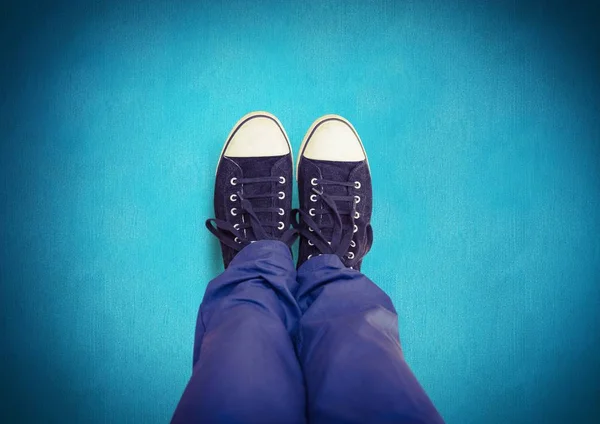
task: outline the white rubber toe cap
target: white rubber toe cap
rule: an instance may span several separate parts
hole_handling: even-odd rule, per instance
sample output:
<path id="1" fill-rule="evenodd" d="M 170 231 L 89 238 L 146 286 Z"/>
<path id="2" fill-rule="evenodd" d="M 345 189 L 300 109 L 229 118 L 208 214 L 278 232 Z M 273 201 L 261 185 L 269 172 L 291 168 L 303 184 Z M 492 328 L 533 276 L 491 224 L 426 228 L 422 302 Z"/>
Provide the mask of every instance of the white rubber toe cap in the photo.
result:
<path id="1" fill-rule="evenodd" d="M 304 144 L 303 156 L 310 159 L 321 160 L 344 162 L 352 162 L 366 160 L 366 155 L 362 143 L 358 135 L 350 123 L 342 117 L 335 115 L 327 115 L 314 122 L 307 134 Z"/>
<path id="2" fill-rule="evenodd" d="M 234 127 L 228 139 L 228 142 L 223 153 L 226 157 L 257 157 L 280 156 L 290 153 L 290 144 L 283 128 L 277 118 L 272 115 L 265 112 L 252 112 L 241 119 Z"/>

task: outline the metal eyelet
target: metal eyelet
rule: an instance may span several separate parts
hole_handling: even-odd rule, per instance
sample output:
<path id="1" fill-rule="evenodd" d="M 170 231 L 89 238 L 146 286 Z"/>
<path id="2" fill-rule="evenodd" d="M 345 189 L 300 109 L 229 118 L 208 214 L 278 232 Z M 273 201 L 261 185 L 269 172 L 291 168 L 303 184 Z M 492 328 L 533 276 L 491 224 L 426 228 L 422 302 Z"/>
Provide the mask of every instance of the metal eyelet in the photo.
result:
<path id="1" fill-rule="evenodd" d="M 309 211 L 309 215 L 311 216 L 315 216 L 316 214 L 315 215 L 315 210 L 314 208 L 310 208 Z"/>
<path id="2" fill-rule="evenodd" d="M 285 184 L 286 180 L 285 177 L 281 176 L 279 178 L 279 183 L 281 184 Z"/>
<path id="3" fill-rule="evenodd" d="M 234 240 L 234 242 L 239 243 L 237 244 L 241 243 L 241 239 L 240 241 L 239 237 L 235 237 Z"/>
<path id="4" fill-rule="evenodd" d="M 360 217 L 360 213 L 356 211 L 355 210 L 354 217 L 355 219 L 359 219 Z"/>
<path id="5" fill-rule="evenodd" d="M 317 178 L 312 178 L 311 181 L 311 185 L 316 186 L 317 186 Z"/>
<path id="6" fill-rule="evenodd" d="M 355 256 L 353 252 L 348 252 L 347 255 L 348 259 L 350 259 L 350 260 L 354 259 Z"/>
<path id="7" fill-rule="evenodd" d="M 351 240 L 350 242 L 350 246 L 352 247 L 356 247 L 356 242 L 355 244 L 354 240 Z"/>
<path id="8" fill-rule="evenodd" d="M 280 200 L 285 198 L 285 192 L 281 191 L 279 192 L 278 193 L 278 197 Z"/>
<path id="9" fill-rule="evenodd" d="M 236 216 L 237 214 L 237 208 L 232 208 L 230 211 L 231 215 Z"/>
<path id="10" fill-rule="evenodd" d="M 310 200 L 313 202 L 317 202 L 317 196 L 316 194 L 312 194 L 311 196 L 310 194 Z"/>
<path id="11" fill-rule="evenodd" d="M 285 224 L 284 223 L 280 221 L 278 224 L 279 224 L 277 228 L 280 230 L 283 230 L 285 228 Z"/>
<path id="12" fill-rule="evenodd" d="M 230 199 L 230 201 L 234 202 L 237 201 L 237 195 L 235 194 L 231 194 Z"/>
<path id="13" fill-rule="evenodd" d="M 312 258 L 312 254 L 309 254 L 307 258 L 307 260 L 311 258 Z"/>
<path id="14" fill-rule="evenodd" d="M 241 224 L 237 223 L 233 225 L 234 229 L 239 230 L 240 225 Z"/>
<path id="15" fill-rule="evenodd" d="M 310 227 L 308 227 L 308 230 L 311 232 L 315 231 Z"/>
<path id="16" fill-rule="evenodd" d="M 310 240 L 308 240 L 308 245 L 313 246 L 314 246 L 314 243 Z"/>
<path id="17" fill-rule="evenodd" d="M 354 184 L 355 189 L 360 189 L 361 187 L 361 183 L 359 181 L 355 181 Z"/>
<path id="18" fill-rule="evenodd" d="M 358 203 L 356 204 L 360 203 L 361 199 L 360 196 L 356 195 L 354 197 L 355 203 Z"/>
<path id="19" fill-rule="evenodd" d="M 355 234 L 358 230 L 358 229 L 357 225 L 354 225 L 353 227 L 353 231 Z"/>
<path id="20" fill-rule="evenodd" d="M 237 183 L 237 179 L 236 177 L 232 177 L 230 181 L 231 185 L 235 186 Z"/>
<path id="21" fill-rule="evenodd" d="M 280 208 L 279 209 L 278 214 L 281 216 L 283 216 L 285 213 L 284 209 Z"/>

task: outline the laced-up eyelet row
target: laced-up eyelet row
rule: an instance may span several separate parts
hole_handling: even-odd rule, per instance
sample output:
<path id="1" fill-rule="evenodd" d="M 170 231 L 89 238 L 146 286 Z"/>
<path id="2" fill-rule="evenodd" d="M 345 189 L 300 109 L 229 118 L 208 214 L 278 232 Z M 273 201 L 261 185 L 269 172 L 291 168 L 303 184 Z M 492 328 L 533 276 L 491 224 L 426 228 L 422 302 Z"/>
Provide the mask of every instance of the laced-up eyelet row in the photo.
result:
<path id="1" fill-rule="evenodd" d="M 283 230 L 285 227 L 285 223 L 281 221 L 278 222 L 278 227 L 276 227 L 280 230 Z M 235 213 L 232 212 L 237 209 L 235 208 L 234 207 L 231 211 L 233 216 L 237 216 L 237 212 Z M 237 230 L 239 230 L 239 224 L 234 224 L 233 227 Z M 280 209 L 279 215 L 283 215 L 286 213 L 282 210 L 284 209 Z M 238 236 L 237 238 L 236 236 L 235 239 L 239 240 Z M 239 243 L 241 241 L 235 241 Z"/>
<path id="2" fill-rule="evenodd" d="M 355 181 L 354 184 L 354 188 L 356 189 L 360 189 L 361 187 L 361 183 L 359 181 Z M 312 178 L 310 182 L 311 182 L 311 185 L 315 186 L 319 185 L 317 183 L 317 178 Z"/>
<path id="3" fill-rule="evenodd" d="M 230 199 L 231 202 L 235 202 L 239 199 L 238 198 L 237 194 L 231 194 L 229 199 Z M 282 200 L 285 199 L 285 192 L 281 191 L 279 192 L 278 193 L 278 199 Z"/>
<path id="4" fill-rule="evenodd" d="M 234 193 L 235 194 L 231 194 L 229 198 L 231 202 L 236 202 L 238 199 L 238 195 Z M 285 199 L 286 195 L 284 191 L 279 191 L 277 197 L 281 200 Z M 285 230 L 285 223 L 279 220 L 277 228 L 280 230 Z M 233 186 L 237 185 L 238 178 L 233 176 L 230 180 L 230 184 Z M 238 216 L 238 209 L 234 207 L 230 210 L 231 216 Z M 279 176 L 278 182 L 283 185 L 287 182 L 284 176 Z M 285 210 L 282 208 L 278 208 L 278 215 L 283 216 L 285 215 Z M 232 226 L 237 230 L 239 230 L 240 224 L 237 223 Z M 235 237 L 234 240 L 237 243 L 241 243 L 241 239 L 239 237 Z"/>
<path id="5" fill-rule="evenodd" d="M 348 251 L 346 255 L 347 258 L 351 260 L 355 258 L 355 256 L 354 252 L 350 251 Z M 356 242 L 353 240 L 351 240 L 350 243 L 350 247 L 354 248 L 355 246 L 356 248 Z"/>
<path id="6" fill-rule="evenodd" d="M 353 251 L 348 251 L 346 256 L 350 260 L 354 259 L 355 255 Z M 361 188 L 361 184 L 359 181 L 355 181 L 354 186 L 357 190 Z M 361 200 L 360 196 L 356 195 L 354 197 L 355 204 L 358 204 Z M 360 214 L 357 210 L 354 213 L 354 219 L 358 219 L 360 218 Z M 350 241 L 350 246 L 354 248 L 355 246 L 356 248 L 356 242 L 353 240 Z M 353 233 L 357 233 L 358 229 L 357 225 L 353 225 Z"/>
<path id="7" fill-rule="evenodd" d="M 346 256 L 349 260 L 353 260 L 355 257 L 355 253 L 351 251 L 346 252 Z M 318 199 L 316 194 L 311 194 L 309 198 L 311 202 L 315 203 Z M 359 204 L 362 198 L 358 195 L 354 195 L 353 197 L 355 204 Z M 360 181 L 354 181 L 354 188 L 358 190 L 362 187 Z M 317 178 L 312 178 L 310 182 L 312 186 L 318 186 Z M 315 216 L 316 212 L 314 208 L 310 208 L 308 212 L 310 216 Z M 361 215 L 358 211 L 354 211 L 353 215 L 354 219 L 359 219 Z M 350 242 L 350 247 L 355 248 L 357 243 L 352 239 Z M 358 233 L 358 228 L 356 224 L 353 224 L 353 233 Z M 308 246 L 314 246 L 314 243 L 310 240 L 308 240 Z M 312 258 L 313 254 L 309 254 L 307 258 L 308 259 Z M 310 227 L 307 228 L 311 232 L 315 231 Z M 354 269 L 353 266 L 349 268 Z M 330 244 L 332 242 L 327 242 Z"/>
<path id="8" fill-rule="evenodd" d="M 234 186 L 237 185 L 237 177 L 232 177 L 230 180 L 230 184 Z M 280 176 L 278 182 L 281 184 L 285 184 L 286 180 L 284 176 Z"/>
<path id="9" fill-rule="evenodd" d="M 361 199 L 360 196 L 356 195 L 354 196 L 354 200 L 356 204 L 360 203 Z M 358 181 L 355 181 L 354 184 L 355 189 L 360 189 L 361 185 L 362 184 Z"/>

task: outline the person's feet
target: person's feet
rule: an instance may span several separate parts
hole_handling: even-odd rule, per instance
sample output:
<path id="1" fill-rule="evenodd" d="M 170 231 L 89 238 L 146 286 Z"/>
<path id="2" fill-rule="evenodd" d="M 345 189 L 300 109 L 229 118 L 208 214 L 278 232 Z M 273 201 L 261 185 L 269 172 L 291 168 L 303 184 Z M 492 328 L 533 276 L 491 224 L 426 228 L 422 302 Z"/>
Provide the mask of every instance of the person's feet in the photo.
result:
<path id="1" fill-rule="evenodd" d="M 223 148 L 217 169 L 214 198 L 215 218 L 206 221 L 207 228 L 220 240 L 225 268 L 241 248 L 255 241 L 266 239 L 280 240 L 290 246 L 296 238 L 294 230 L 289 228 L 292 196 L 292 154 L 287 136 L 280 122 L 271 114 L 264 112 L 254 112 L 245 116 L 234 126 Z"/>
<path id="2" fill-rule="evenodd" d="M 294 210 L 294 216 L 300 216 L 293 224 L 301 236 L 298 263 L 299 267 L 307 260 L 320 254 L 336 254 L 346 266 L 359 270 L 364 257 L 371 247 L 373 237 L 370 222 L 372 210 L 372 196 L 371 177 L 365 151 L 359 136 L 348 121 L 338 115 L 327 115 L 320 118 L 312 124 L 303 141 L 298 158 L 297 177 L 299 190 L 300 210 Z"/>

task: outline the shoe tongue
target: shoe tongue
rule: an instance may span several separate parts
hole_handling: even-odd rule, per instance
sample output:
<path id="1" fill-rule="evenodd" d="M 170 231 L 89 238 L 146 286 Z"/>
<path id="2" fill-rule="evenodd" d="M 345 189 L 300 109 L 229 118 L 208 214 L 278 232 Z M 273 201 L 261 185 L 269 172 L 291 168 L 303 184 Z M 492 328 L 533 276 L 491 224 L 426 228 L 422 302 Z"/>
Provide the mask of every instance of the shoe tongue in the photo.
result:
<path id="1" fill-rule="evenodd" d="M 252 178 L 267 177 L 271 176 L 272 169 L 276 162 L 280 160 L 283 156 L 275 156 L 271 157 L 254 157 L 232 158 L 242 170 L 243 178 Z M 268 194 L 272 192 L 273 182 L 265 182 L 263 183 L 257 183 L 245 184 L 243 188 L 243 195 Z M 254 209 L 259 208 L 264 208 L 273 207 L 274 203 L 274 198 L 261 198 L 257 199 L 249 199 Z M 267 212 L 260 212 L 256 214 L 261 223 L 276 221 L 273 213 Z M 269 236 L 273 236 L 275 227 L 264 227 L 265 231 Z M 249 233 L 249 238 L 255 238 L 251 228 L 247 230 Z M 245 215 L 244 219 L 249 220 Z"/>
<path id="2" fill-rule="evenodd" d="M 353 162 L 337 162 L 333 161 L 311 160 L 321 170 L 321 178 L 325 180 L 340 182 L 348 182 L 351 172 L 363 161 Z M 335 220 L 333 214 L 324 214 L 321 221 L 323 234 L 327 240 L 331 240 L 333 233 L 333 224 Z M 328 195 L 339 196 L 350 196 L 349 191 L 349 187 L 328 184 L 323 186 L 324 193 Z M 352 201 L 335 201 L 338 211 L 347 212 L 352 208 Z M 351 217 L 347 214 L 341 216 L 344 232 L 353 230 Z M 323 202 L 322 208 L 329 209 L 329 207 Z"/>

